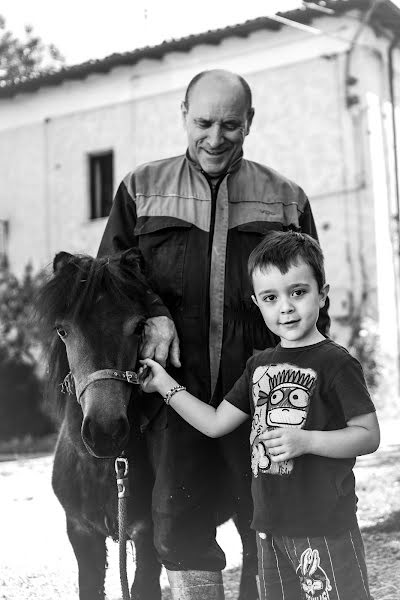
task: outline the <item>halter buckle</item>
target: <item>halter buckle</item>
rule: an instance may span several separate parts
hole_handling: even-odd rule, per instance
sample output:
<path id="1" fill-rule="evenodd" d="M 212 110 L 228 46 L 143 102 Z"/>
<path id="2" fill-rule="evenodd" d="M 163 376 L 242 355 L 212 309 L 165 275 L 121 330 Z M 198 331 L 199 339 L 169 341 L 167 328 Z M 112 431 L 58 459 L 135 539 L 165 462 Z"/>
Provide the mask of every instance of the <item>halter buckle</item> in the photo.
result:
<path id="1" fill-rule="evenodd" d="M 129 468 L 128 463 L 128 459 L 123 457 L 119 457 L 115 459 L 116 482 L 117 484 L 118 498 L 124 498 L 129 496 L 128 475 Z"/>
<path id="2" fill-rule="evenodd" d="M 126 371 L 125 373 L 127 382 L 131 384 L 139 384 L 138 375 L 136 372 L 130 371 Z"/>
<path id="3" fill-rule="evenodd" d="M 126 477 L 128 474 L 129 468 L 128 459 L 124 457 L 117 457 L 115 460 L 115 471 L 117 476 L 120 477 Z"/>

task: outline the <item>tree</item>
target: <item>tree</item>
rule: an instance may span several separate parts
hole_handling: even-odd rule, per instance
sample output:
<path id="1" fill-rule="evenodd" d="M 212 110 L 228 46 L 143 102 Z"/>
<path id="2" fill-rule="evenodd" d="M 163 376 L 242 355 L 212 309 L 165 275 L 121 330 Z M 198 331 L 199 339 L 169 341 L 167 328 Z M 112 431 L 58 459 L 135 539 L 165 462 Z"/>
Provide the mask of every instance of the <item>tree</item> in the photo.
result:
<path id="1" fill-rule="evenodd" d="M 43 73 L 50 73 L 59 69 L 65 64 L 65 60 L 57 48 L 52 44 L 45 44 L 40 37 L 34 34 L 33 29 L 30 25 L 25 25 L 25 35 L 24 39 L 17 38 L 11 31 L 7 30 L 5 18 L 0 15 L 0 87 L 11 84 L 20 82 Z"/>

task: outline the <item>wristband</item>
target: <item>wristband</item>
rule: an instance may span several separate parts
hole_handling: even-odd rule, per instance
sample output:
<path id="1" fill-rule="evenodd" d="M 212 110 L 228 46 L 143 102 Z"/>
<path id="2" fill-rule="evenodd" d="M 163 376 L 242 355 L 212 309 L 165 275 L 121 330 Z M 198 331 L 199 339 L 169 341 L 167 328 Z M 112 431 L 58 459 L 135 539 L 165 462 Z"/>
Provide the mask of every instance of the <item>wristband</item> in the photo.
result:
<path id="1" fill-rule="evenodd" d="M 169 405 L 172 397 L 175 394 L 180 391 L 186 391 L 186 387 L 179 385 L 178 385 L 169 390 L 163 398 L 166 404 Z"/>

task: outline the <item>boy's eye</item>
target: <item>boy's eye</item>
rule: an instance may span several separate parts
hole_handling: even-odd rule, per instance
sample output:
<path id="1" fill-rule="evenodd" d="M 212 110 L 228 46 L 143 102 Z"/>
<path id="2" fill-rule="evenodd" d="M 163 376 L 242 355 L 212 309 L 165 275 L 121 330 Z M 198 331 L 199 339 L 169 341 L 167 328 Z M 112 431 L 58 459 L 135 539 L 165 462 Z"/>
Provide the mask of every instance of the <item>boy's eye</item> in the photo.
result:
<path id="1" fill-rule="evenodd" d="M 273 295 L 267 295 L 269 296 L 265 296 L 263 299 L 264 302 L 271 302 L 277 298 Z"/>
<path id="2" fill-rule="evenodd" d="M 292 295 L 295 296 L 300 296 L 304 294 L 305 292 L 305 290 L 303 289 L 295 289 L 297 290 L 293 290 Z"/>

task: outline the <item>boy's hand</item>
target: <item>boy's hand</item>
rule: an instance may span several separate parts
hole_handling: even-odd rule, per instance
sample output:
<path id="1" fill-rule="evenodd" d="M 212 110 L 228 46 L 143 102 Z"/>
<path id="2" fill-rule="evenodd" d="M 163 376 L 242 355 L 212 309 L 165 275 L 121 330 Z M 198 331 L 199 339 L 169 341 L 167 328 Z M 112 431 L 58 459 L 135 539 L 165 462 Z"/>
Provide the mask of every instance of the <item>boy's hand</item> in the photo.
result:
<path id="1" fill-rule="evenodd" d="M 264 432 L 265 433 L 260 434 L 259 439 L 264 440 L 271 456 L 271 460 L 278 463 L 305 454 L 309 453 L 309 445 L 310 431 L 287 427 L 283 427 Z"/>
<path id="2" fill-rule="evenodd" d="M 139 360 L 142 366 L 139 370 L 139 376 L 142 375 L 143 379 L 141 377 L 141 389 L 147 393 L 158 392 L 163 396 L 173 387 L 178 385 L 176 381 L 171 377 L 159 363 L 151 359 L 147 358 L 148 359 Z"/>

